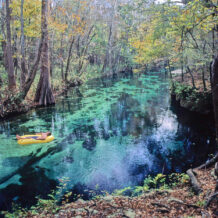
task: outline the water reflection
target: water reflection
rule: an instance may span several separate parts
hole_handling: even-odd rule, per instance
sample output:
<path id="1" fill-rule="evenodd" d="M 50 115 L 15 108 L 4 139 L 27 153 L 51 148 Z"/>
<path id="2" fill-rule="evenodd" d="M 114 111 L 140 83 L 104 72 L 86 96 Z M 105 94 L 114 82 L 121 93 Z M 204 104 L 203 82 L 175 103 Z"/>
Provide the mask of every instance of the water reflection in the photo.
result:
<path id="1" fill-rule="evenodd" d="M 11 201 L 19 202 L 25 205 L 30 205 L 36 201 L 34 197 L 38 195 L 45 195 L 58 184 L 60 178 L 67 177 L 70 181 L 67 187 L 77 193 L 85 193 L 85 189 L 95 189 L 97 184 L 99 190 L 106 190 L 110 191 L 127 186 L 141 184 L 146 176 L 160 173 L 181 172 L 187 169 L 192 163 L 198 164 L 205 160 L 208 154 L 214 151 L 214 144 L 213 127 L 210 121 L 180 111 L 175 107 L 171 107 L 168 89 L 168 81 L 163 73 L 150 73 L 146 75 L 138 75 L 134 77 L 117 78 L 92 81 L 87 85 L 80 87 L 80 94 L 75 90 L 67 94 L 66 98 L 61 99 L 54 107 L 42 108 L 0 123 L 0 186 L 1 208 L 10 207 Z M 51 130 L 56 139 L 52 142 L 47 144 L 37 144 L 26 146 L 19 146 L 15 139 L 15 134 L 23 134 L 31 132 L 41 132 Z"/>

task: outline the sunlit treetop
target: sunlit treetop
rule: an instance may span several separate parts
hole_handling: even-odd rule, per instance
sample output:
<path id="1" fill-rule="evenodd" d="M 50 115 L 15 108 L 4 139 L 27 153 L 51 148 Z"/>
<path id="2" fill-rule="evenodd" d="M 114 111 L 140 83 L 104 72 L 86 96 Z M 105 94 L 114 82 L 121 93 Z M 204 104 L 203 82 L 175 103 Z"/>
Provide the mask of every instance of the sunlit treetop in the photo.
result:
<path id="1" fill-rule="evenodd" d="M 25 0 L 24 3 L 23 11 L 24 23 L 24 34 L 29 37 L 39 37 L 41 33 L 41 15 L 40 17 L 41 11 L 41 0 L 33 0 L 35 1 L 29 0 Z M 13 20 L 12 24 L 17 31 L 17 35 L 20 36 L 20 24 L 21 4 L 21 0 L 13 0 L 10 5 L 11 9 L 12 9 L 12 13 L 11 13 Z"/>

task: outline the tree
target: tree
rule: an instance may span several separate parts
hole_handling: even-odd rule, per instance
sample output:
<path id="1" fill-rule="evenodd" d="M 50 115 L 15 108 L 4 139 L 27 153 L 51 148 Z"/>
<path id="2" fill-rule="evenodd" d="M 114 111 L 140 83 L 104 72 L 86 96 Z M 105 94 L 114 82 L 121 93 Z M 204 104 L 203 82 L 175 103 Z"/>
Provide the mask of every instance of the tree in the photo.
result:
<path id="1" fill-rule="evenodd" d="M 21 63 L 21 74 L 20 81 L 21 89 L 24 84 L 26 79 L 27 73 L 26 65 L 25 56 L 25 44 L 24 31 L 24 27 L 23 10 L 24 0 L 21 0 L 21 13 L 20 17 L 21 21 L 21 56 L 22 54 Z"/>
<path id="2" fill-rule="evenodd" d="M 15 100 L 18 104 L 24 100 L 34 80 L 37 71 L 41 56 L 42 46 L 42 38 L 44 37 L 39 30 L 38 27 L 40 24 L 37 14 L 41 13 L 41 7 L 40 9 L 41 1 L 39 0 L 35 0 L 34 2 L 30 0 L 15 0 L 11 2 L 9 10 L 10 14 L 13 18 L 13 22 L 10 28 L 7 28 L 8 35 L 11 37 L 10 35 L 16 35 L 21 36 L 20 45 L 19 41 L 15 44 L 12 45 L 17 52 L 12 55 L 18 60 L 18 65 L 20 57 L 22 58 L 19 68 L 21 71 L 20 76 L 21 74 L 21 81 L 20 92 L 16 95 Z M 27 68 L 25 57 L 25 49 L 29 54 L 29 67 Z M 6 58 L 5 64 L 5 68 L 8 69 L 8 51 L 6 50 L 4 55 Z M 38 39 L 41 33 L 41 38 L 38 49 L 35 49 L 35 44 Z M 24 40 L 25 38 L 30 39 L 26 44 Z M 4 26 L 2 21 L 2 32 L 4 33 Z M 21 55 L 19 55 L 19 44 L 21 49 Z M 2 35 L 2 39 L 7 38 L 3 36 L 7 34 L 3 34 Z M 4 15 L 2 12 L 2 20 L 4 19 Z M 13 64 L 9 65 L 13 67 Z M 8 9 L 5 13 L 7 14 Z M 35 60 L 32 58 L 35 57 Z M 9 54 L 10 57 L 10 51 Z"/>
<path id="3" fill-rule="evenodd" d="M 7 55 L 7 62 L 8 80 L 8 88 L 13 91 L 16 87 L 16 82 L 14 72 L 14 65 L 12 55 L 11 38 L 11 27 L 10 23 L 11 19 L 11 11 L 9 5 L 9 0 L 6 0 L 6 21 L 7 39 L 7 43 L 6 47 Z"/>
<path id="4" fill-rule="evenodd" d="M 211 74 L 212 90 L 213 100 L 214 114 L 215 118 L 216 132 L 216 140 L 218 144 L 218 56 L 217 54 L 214 58 L 213 63 L 212 61 Z"/>
<path id="5" fill-rule="evenodd" d="M 41 29 L 43 37 L 42 38 L 42 46 L 41 65 L 41 71 L 40 78 L 37 89 L 35 97 L 35 102 L 39 105 L 44 105 L 44 106 L 55 103 L 55 101 L 52 90 L 51 86 L 50 77 L 50 69 L 49 52 L 49 48 L 48 29 L 48 0 L 42 0 L 42 4 L 41 21 Z"/>

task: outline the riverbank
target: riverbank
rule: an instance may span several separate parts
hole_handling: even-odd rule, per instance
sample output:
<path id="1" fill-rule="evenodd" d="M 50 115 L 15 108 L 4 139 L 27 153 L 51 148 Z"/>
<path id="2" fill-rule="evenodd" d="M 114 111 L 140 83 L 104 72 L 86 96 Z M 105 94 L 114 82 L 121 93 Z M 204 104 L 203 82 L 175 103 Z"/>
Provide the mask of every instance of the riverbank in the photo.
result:
<path id="1" fill-rule="evenodd" d="M 19 89 L 14 92 L 9 92 L 6 87 L 4 91 L 0 90 L 0 121 L 7 118 L 19 115 L 20 114 L 26 113 L 31 110 L 43 106 L 38 106 L 34 101 L 35 95 L 35 91 L 31 90 L 36 88 L 37 87 L 32 87 L 29 92 L 25 100 L 21 101 L 17 97 L 17 92 L 19 95 Z M 64 83 L 64 82 L 57 81 L 59 82 L 54 82 L 55 84 L 53 87 L 53 94 L 56 100 L 59 96 L 64 96 L 69 90 L 73 88 L 78 87 L 90 80 L 93 80 L 104 79 L 108 77 L 112 78 L 123 77 L 134 74 L 133 73 L 132 68 L 125 68 L 124 70 L 120 70 L 118 73 L 110 75 L 105 75 L 107 74 L 100 75 L 98 74 L 93 77 L 87 78 L 83 80 L 78 77 L 76 77 L 70 81 Z M 81 98 L 79 90 L 77 89 L 77 93 Z"/>
<path id="2" fill-rule="evenodd" d="M 183 83 L 181 80 L 181 72 L 180 70 L 176 70 L 172 72 L 171 87 L 170 89 L 172 98 L 176 100 L 181 107 L 193 112 L 195 112 L 206 115 L 212 113 L 213 106 L 212 105 L 212 96 L 210 83 L 209 79 L 209 75 L 205 75 L 208 79 L 205 80 L 205 89 L 202 81 L 201 74 L 196 73 L 194 77 L 195 85 L 195 87 L 193 87 L 192 80 L 190 75 L 185 74 Z"/>
<path id="3" fill-rule="evenodd" d="M 25 100 L 21 101 L 17 97 L 15 93 L 9 92 L 6 89 L 2 94 L 3 97 L 0 98 L 0 120 L 1 120 L 18 115 L 24 113 L 26 113 L 31 110 L 35 108 L 39 107 L 34 101 L 34 97 L 31 93 L 27 96 Z M 83 81 L 78 79 L 73 80 L 75 81 L 68 82 L 63 85 L 53 89 L 54 94 L 53 92 L 55 98 L 56 98 L 63 95 L 70 89 L 74 87 L 78 87 L 83 84 Z M 17 90 L 16 93 L 19 93 L 19 90 Z"/>
<path id="4" fill-rule="evenodd" d="M 183 83 L 181 80 L 181 70 L 176 70 L 172 72 L 171 85 L 170 89 L 172 98 L 176 100 L 181 107 L 193 112 L 195 112 L 206 115 L 212 113 L 212 97 L 210 84 L 209 80 L 209 75 L 205 75 L 208 79 L 205 80 L 206 89 L 203 88 L 203 83 L 201 80 L 201 74 L 196 74 L 194 80 L 195 78 L 195 84 L 196 88 L 193 88 L 190 75 L 185 74 Z M 32 109 L 39 107 L 33 100 L 34 99 L 34 95 L 30 93 L 24 101 L 18 103 L 15 101 L 16 97 L 12 92 L 5 90 L 2 94 L 3 97 L 0 98 L 0 120 L 1 120 L 24 113 L 28 112 Z M 53 88 L 55 98 L 64 95 L 69 89 L 74 87 L 78 87 L 85 82 L 79 79 L 76 80 L 69 82 L 65 85 L 59 86 Z M 133 74 L 132 70 L 127 69 L 116 74 L 116 75 L 120 75 L 124 76 L 127 74 Z M 101 78 L 105 78 L 104 74 Z M 96 79 L 95 77 L 91 79 Z"/>
<path id="5" fill-rule="evenodd" d="M 124 217 L 122 216 L 129 217 L 176 217 L 180 216 L 185 217 L 197 217 L 199 216 L 214 217 L 218 216 L 217 205 L 217 192 L 216 181 L 217 177 L 215 175 L 214 164 L 208 168 L 204 167 L 200 169 L 196 168 L 194 171 L 201 188 L 202 192 L 198 195 L 194 192 L 186 174 L 177 174 L 178 180 L 171 184 L 173 187 L 162 186 L 157 189 L 146 190 L 147 183 L 141 187 L 141 194 L 133 197 L 119 195 L 113 194 L 115 195 L 96 196 L 94 199 L 87 201 L 80 199 L 72 203 L 66 203 L 66 200 L 62 206 L 55 205 L 53 201 L 43 200 L 30 210 L 26 211 L 20 209 L 14 212 L 13 216 L 20 217 L 78 217 Z M 159 179 L 163 180 L 164 176 L 159 174 Z M 8 218 L 12 215 L 6 213 Z"/>

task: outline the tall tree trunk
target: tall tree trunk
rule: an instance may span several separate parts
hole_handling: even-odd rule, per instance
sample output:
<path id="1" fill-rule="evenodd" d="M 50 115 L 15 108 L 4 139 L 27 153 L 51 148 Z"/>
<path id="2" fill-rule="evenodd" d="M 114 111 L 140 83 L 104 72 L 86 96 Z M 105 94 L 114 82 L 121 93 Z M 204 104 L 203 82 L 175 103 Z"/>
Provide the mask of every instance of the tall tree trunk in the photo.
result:
<path id="1" fill-rule="evenodd" d="M 205 79 L 205 77 L 204 70 L 207 68 L 203 67 L 202 70 L 202 79 L 204 90 L 205 92 L 207 89 Z"/>
<path id="2" fill-rule="evenodd" d="M 68 75 L 70 63 L 72 54 L 72 50 L 75 38 L 76 37 L 72 37 L 72 39 L 70 43 L 70 46 L 68 54 L 67 63 L 66 69 L 65 72 L 65 81 L 66 83 L 68 79 Z"/>
<path id="3" fill-rule="evenodd" d="M 13 31 L 14 33 L 12 39 L 13 43 L 12 46 L 12 50 L 14 54 L 17 54 L 18 52 L 18 47 L 17 49 L 18 44 L 19 44 L 17 35 L 15 31 Z M 18 68 L 19 68 L 18 63 L 18 59 L 20 58 L 16 56 L 13 58 L 14 70 L 15 78 L 17 78 Z"/>
<path id="4" fill-rule="evenodd" d="M 218 144 L 218 56 L 217 54 L 214 58 L 213 63 L 212 61 L 211 72 L 211 79 L 212 85 L 211 83 L 212 91 L 213 100 L 214 114 L 215 118 L 216 134 L 216 141 Z"/>
<path id="5" fill-rule="evenodd" d="M 35 78 L 39 63 L 41 58 L 42 48 L 43 43 L 42 42 L 44 37 L 42 32 L 42 34 L 41 39 L 39 44 L 38 53 L 36 54 L 36 58 L 32 67 L 29 73 L 24 85 L 23 84 L 22 90 L 19 94 L 19 98 L 20 100 L 24 100 Z"/>
<path id="6" fill-rule="evenodd" d="M 22 55 L 21 60 L 21 69 L 20 84 L 21 88 L 22 88 L 25 82 L 27 74 L 27 71 L 25 57 L 25 46 L 24 29 L 24 25 L 23 14 L 23 10 L 24 0 L 21 0 L 21 14 L 20 18 L 21 28 L 21 57 Z"/>
<path id="7" fill-rule="evenodd" d="M 194 77 L 191 70 L 190 69 L 188 65 L 187 67 L 187 71 L 190 75 L 192 80 L 192 84 L 194 89 L 196 88 L 195 83 Z"/>
<path id="8" fill-rule="evenodd" d="M 212 30 L 212 49 L 214 55 L 215 53 L 215 34 L 216 26 L 214 26 L 214 28 Z"/>
<path id="9" fill-rule="evenodd" d="M 3 39 L 2 39 L 1 43 L 3 54 L 3 64 L 6 70 L 8 68 L 7 59 L 7 45 L 6 40 L 7 36 L 6 38 L 5 27 L 5 15 L 4 13 L 5 9 L 5 5 L 2 5 L 2 7 L 0 11 L 1 13 L 1 31 Z"/>
<path id="10" fill-rule="evenodd" d="M 170 75 L 171 80 L 172 78 L 172 72 L 170 62 L 169 58 L 167 61 Z"/>
<path id="11" fill-rule="evenodd" d="M 181 67 L 181 81 L 184 82 L 184 69 L 183 58 L 183 54 L 182 54 Z"/>
<path id="12" fill-rule="evenodd" d="M 7 53 L 7 59 L 8 69 L 7 67 L 8 75 L 8 88 L 13 91 L 16 87 L 16 82 L 14 74 L 14 67 L 12 55 L 11 38 L 11 34 L 10 23 L 11 17 L 10 13 L 9 0 L 6 0 L 6 20 L 7 38 L 7 47 L 6 45 Z"/>
<path id="13" fill-rule="evenodd" d="M 109 75 L 112 75 L 113 74 L 112 67 L 112 53 L 113 37 L 113 20 L 111 23 L 109 36 L 108 45 L 108 63 L 109 71 Z"/>
<path id="14" fill-rule="evenodd" d="M 184 53 L 183 49 L 184 51 L 183 47 L 184 35 L 184 27 L 182 28 L 181 39 L 181 43 L 180 47 L 181 51 L 181 72 L 182 70 L 181 75 L 181 81 L 184 82 L 184 56 L 183 51 Z"/>
<path id="15" fill-rule="evenodd" d="M 54 33 L 52 33 L 52 36 L 50 42 L 51 40 L 50 47 L 50 72 L 51 78 L 53 78 L 53 74 L 54 62 L 53 54 L 54 50 Z"/>
<path id="16" fill-rule="evenodd" d="M 64 62 L 63 58 L 64 54 L 63 41 L 63 33 L 61 36 L 61 45 L 60 52 L 59 56 L 60 54 L 61 66 L 61 75 L 63 82 L 64 80 Z"/>
<path id="17" fill-rule="evenodd" d="M 111 44 L 112 29 L 112 23 L 109 28 L 109 32 L 108 39 L 107 48 L 106 52 L 103 66 L 101 71 L 103 74 L 105 70 L 108 65 L 110 66 L 111 64 L 111 46 L 112 42 Z"/>
<path id="18" fill-rule="evenodd" d="M 87 36 L 83 38 L 85 39 L 81 40 L 83 41 L 83 48 L 82 48 L 80 53 L 79 51 L 79 62 L 77 70 L 77 74 L 80 76 L 81 76 L 83 72 L 82 71 L 84 64 L 84 58 L 83 58 L 87 53 L 89 45 L 94 37 L 95 35 L 95 33 L 90 37 L 92 31 L 94 27 L 94 25 L 92 25 L 89 30 Z"/>
<path id="19" fill-rule="evenodd" d="M 49 53 L 49 49 L 48 30 L 48 24 L 47 20 L 48 14 L 48 0 L 42 0 L 42 15 L 41 19 L 42 25 L 41 23 L 42 29 L 42 33 L 44 36 L 42 43 L 41 72 L 40 78 L 37 89 L 35 97 L 35 102 L 39 104 L 37 105 L 42 105 L 44 106 L 55 103 L 55 101 L 51 87 L 50 76 L 50 72 Z"/>
<path id="20" fill-rule="evenodd" d="M 1 44 L 2 45 L 3 57 L 3 64 L 6 70 L 7 68 L 8 70 L 8 65 L 7 50 L 7 44 L 5 40 L 3 40 Z"/>
<path id="21" fill-rule="evenodd" d="M 114 39 L 115 25 L 115 21 L 117 13 L 117 0 L 113 0 L 113 5 L 110 17 L 111 17 L 109 23 L 109 30 L 108 41 L 106 51 L 103 67 L 101 71 L 104 72 L 107 66 L 109 68 L 109 72 L 106 72 L 106 74 L 111 75 L 114 73 L 113 70 L 113 61 L 112 56 L 114 52 L 113 49 Z"/>

